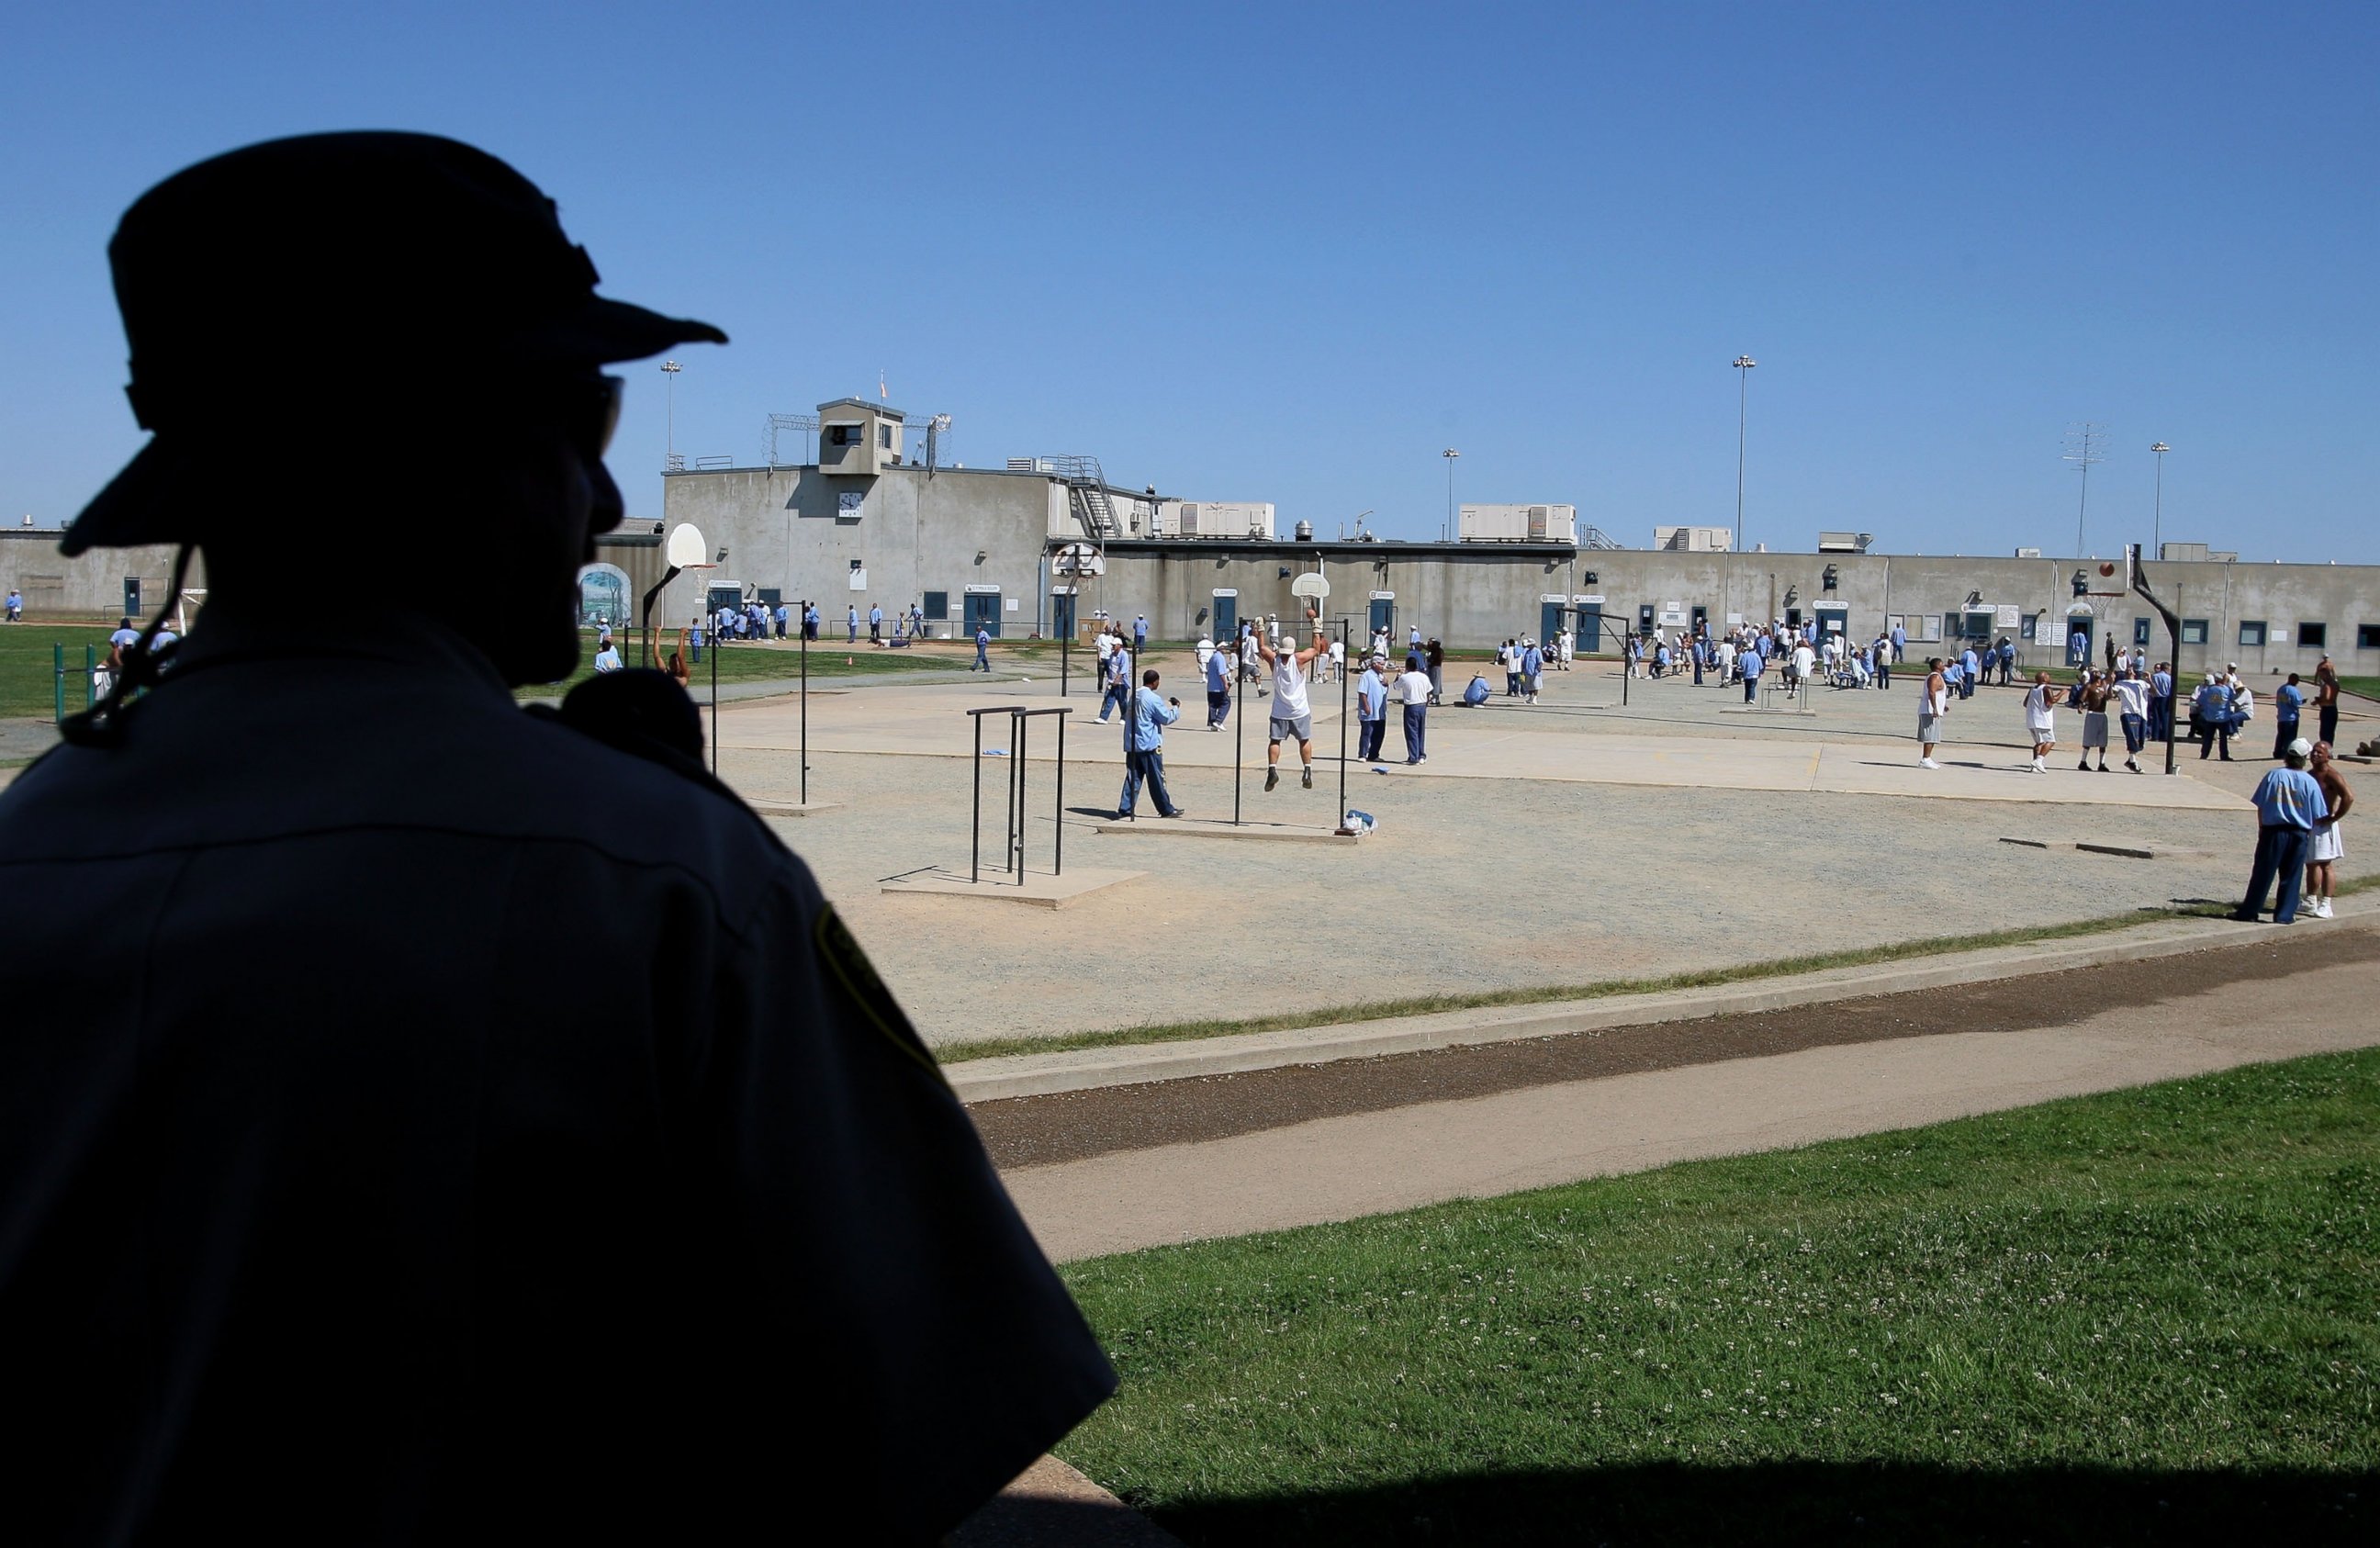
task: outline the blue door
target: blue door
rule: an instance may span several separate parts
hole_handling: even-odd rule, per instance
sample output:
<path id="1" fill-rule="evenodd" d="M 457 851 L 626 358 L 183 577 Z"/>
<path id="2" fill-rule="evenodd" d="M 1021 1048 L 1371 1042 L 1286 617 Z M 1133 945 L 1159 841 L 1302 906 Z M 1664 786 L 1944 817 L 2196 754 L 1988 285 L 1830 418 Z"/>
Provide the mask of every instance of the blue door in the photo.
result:
<path id="1" fill-rule="evenodd" d="M 992 638 L 1001 636 L 1002 611 L 1001 598 L 997 593 L 966 593 L 965 599 L 965 639 L 972 641 L 979 631 L 988 632 Z"/>
<path id="2" fill-rule="evenodd" d="M 1393 599 L 1372 599 L 1369 604 L 1369 630 L 1374 635 L 1386 629 L 1394 644 L 1395 620 L 1395 607 Z"/>
<path id="3" fill-rule="evenodd" d="M 1566 610 L 1561 602 L 1541 602 L 1541 621 L 1537 637 L 1540 644 L 1549 643 L 1561 632 Z"/>
<path id="4" fill-rule="evenodd" d="M 1072 594 L 1053 594 L 1051 598 L 1051 625 L 1052 636 L 1061 639 L 1072 636 L 1075 633 L 1075 599 Z"/>
<path id="5" fill-rule="evenodd" d="M 1236 596 L 1218 596 L 1213 599 L 1213 626 L 1210 637 L 1218 642 L 1234 637 L 1237 632 Z"/>
<path id="6" fill-rule="evenodd" d="M 1576 650 L 1583 654 L 1594 652 L 1602 648 L 1603 625 L 1602 621 L 1602 607 L 1600 603 L 1580 603 L 1575 610 L 1577 636 Z"/>

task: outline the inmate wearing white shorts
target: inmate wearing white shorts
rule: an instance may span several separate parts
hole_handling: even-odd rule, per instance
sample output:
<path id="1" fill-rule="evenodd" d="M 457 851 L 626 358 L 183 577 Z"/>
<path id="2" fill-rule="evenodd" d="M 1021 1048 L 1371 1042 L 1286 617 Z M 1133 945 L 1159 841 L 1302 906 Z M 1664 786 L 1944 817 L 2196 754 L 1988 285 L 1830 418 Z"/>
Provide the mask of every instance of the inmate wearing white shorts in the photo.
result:
<path id="1" fill-rule="evenodd" d="M 2313 829 L 2307 856 L 2308 864 L 2321 864 L 2338 861 L 2344 857 L 2343 841 L 2335 822 L 2319 826 Z"/>

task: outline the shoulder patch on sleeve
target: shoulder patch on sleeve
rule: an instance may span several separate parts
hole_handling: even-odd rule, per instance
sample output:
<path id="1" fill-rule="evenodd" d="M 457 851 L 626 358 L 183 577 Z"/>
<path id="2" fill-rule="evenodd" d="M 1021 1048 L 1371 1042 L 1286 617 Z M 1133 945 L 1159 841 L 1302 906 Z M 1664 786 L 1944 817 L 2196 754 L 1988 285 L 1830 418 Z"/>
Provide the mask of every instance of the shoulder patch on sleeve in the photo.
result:
<path id="1" fill-rule="evenodd" d="M 818 958 L 877 1033 L 947 1087 L 946 1078 L 854 937 L 831 903 L 821 908 L 812 935 Z"/>

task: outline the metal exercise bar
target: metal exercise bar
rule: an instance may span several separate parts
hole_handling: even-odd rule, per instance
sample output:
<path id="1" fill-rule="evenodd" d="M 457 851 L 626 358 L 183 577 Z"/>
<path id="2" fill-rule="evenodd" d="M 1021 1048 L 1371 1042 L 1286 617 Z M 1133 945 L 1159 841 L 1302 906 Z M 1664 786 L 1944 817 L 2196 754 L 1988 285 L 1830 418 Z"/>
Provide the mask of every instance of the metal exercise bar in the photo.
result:
<path id="1" fill-rule="evenodd" d="M 965 710 L 973 722 L 975 759 L 971 827 L 970 882 L 980 883 L 982 727 L 985 716 L 1005 715 L 1010 733 L 1008 783 L 1004 795 L 1002 869 L 1021 887 L 1025 882 L 1028 817 L 1026 768 L 1029 720 L 1043 716 L 1058 716 L 1056 806 L 1053 815 L 1053 874 L 1062 874 L 1063 784 L 1065 717 L 1072 713 L 1071 707 L 1027 708 L 1021 706 L 1000 706 Z"/>
<path id="2" fill-rule="evenodd" d="M 1334 831 L 1347 831 L 1346 774 L 1347 770 L 1347 750 L 1346 742 L 1349 718 L 1352 677 L 1348 669 L 1352 666 L 1348 623 L 1342 614 L 1340 631 L 1341 660 L 1340 670 L 1342 690 L 1339 761 L 1338 820 L 1333 824 Z"/>
<path id="3" fill-rule="evenodd" d="M 1010 839 L 1010 868 L 1020 888 L 1024 882 L 1025 818 L 1024 786 L 1028 725 L 1022 712 L 1012 714 Z"/>
<path id="4" fill-rule="evenodd" d="M 1233 669 L 1234 772 L 1232 824 L 1236 827 L 1242 823 L 1242 793 L 1245 739 L 1245 685 L 1246 671 L 1246 642 L 1251 637 L 1244 635 L 1235 642 Z"/>

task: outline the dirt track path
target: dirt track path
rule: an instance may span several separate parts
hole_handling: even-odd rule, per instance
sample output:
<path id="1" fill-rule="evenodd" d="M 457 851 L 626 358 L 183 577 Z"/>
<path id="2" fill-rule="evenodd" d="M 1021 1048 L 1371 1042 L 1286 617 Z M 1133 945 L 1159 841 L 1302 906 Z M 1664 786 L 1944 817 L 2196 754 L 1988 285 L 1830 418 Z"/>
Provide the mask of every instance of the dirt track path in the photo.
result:
<path id="1" fill-rule="evenodd" d="M 980 1105 L 974 1115 L 1019 1204 L 1052 1257 L 1060 1259 L 1366 1215 L 1462 1196 L 1483 1196 L 1694 1158 L 1806 1143 L 2315 1052 L 2380 1043 L 2380 928 L 2344 923 L 2276 932 L 2271 940 L 2148 962 L 1753 1015 Z"/>

